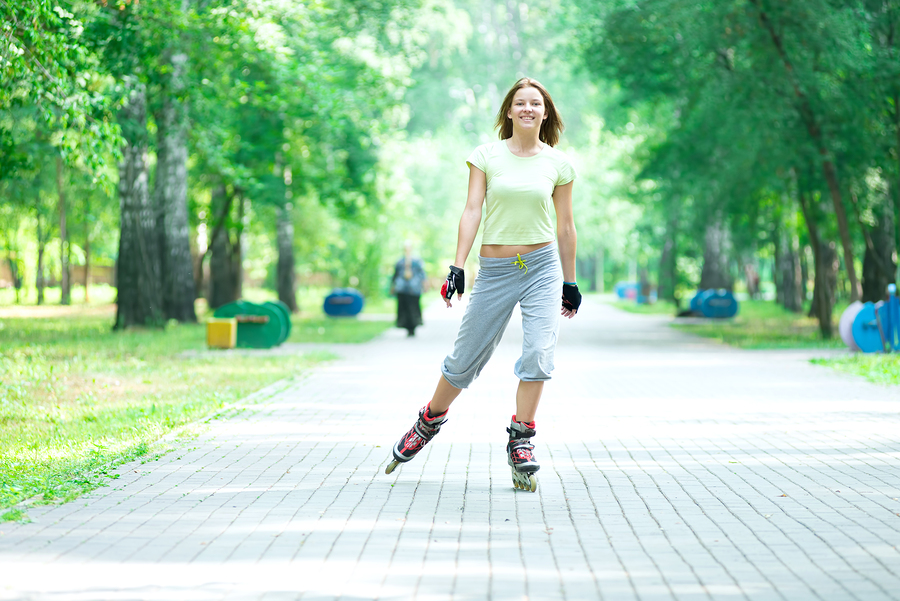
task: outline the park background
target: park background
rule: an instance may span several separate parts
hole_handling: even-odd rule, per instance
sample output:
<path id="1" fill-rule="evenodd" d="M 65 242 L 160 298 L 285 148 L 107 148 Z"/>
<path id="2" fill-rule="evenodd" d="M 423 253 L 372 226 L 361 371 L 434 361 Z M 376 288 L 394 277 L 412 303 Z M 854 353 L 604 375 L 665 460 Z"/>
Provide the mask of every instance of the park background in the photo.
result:
<path id="1" fill-rule="evenodd" d="M 495 139 L 494 116 L 507 89 L 522 75 L 546 84 L 567 125 L 560 147 L 575 163 L 580 288 L 607 293 L 617 281 L 644 278 L 656 289 L 657 304 L 625 309 L 676 313 L 697 289 L 726 288 L 742 298 L 741 315 L 727 324 L 689 326 L 698 333 L 747 347 L 836 346 L 836 320 L 850 301 L 879 301 L 897 277 L 900 206 L 900 3 L 892 1 L 760 0 L 689 2 L 676 0 L 396 1 L 195 0 L 64 2 L 0 0 L 0 311 L 0 504 L 7 519 L 23 519 L 26 499 L 44 502 L 80 495 L 123 459 L 151 456 L 163 434 L 228 407 L 229 402 L 329 358 L 328 352 L 278 357 L 183 355 L 203 347 L 202 323 L 211 309 L 239 298 L 279 298 L 296 312 L 292 342 L 359 342 L 391 326 L 388 320 L 334 321 L 321 316 L 321 300 L 332 287 L 355 287 L 365 295 L 369 314 L 392 311 L 388 291 L 394 263 L 410 239 L 438 284 L 455 252 L 456 228 L 466 192 L 465 158 L 474 146 Z M 900 382 L 896 356 L 847 356 L 825 362 L 887 384 Z M 80 310 L 25 311 L 41 304 Z"/>

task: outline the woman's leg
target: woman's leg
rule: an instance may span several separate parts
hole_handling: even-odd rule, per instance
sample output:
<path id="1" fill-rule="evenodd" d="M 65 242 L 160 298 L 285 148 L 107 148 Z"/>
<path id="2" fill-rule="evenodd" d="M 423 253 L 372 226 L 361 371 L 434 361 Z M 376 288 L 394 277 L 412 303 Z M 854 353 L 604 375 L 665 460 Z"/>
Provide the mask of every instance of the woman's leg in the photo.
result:
<path id="1" fill-rule="evenodd" d="M 536 412 L 542 393 L 544 381 L 520 381 L 516 395 L 516 421 L 529 422 L 534 420 Z M 462 391 L 448 383 L 445 378 L 441 376 L 429 405 L 431 415 L 438 415 L 446 411 Z"/>
<path id="2" fill-rule="evenodd" d="M 560 303 L 560 291 L 562 287 L 562 276 L 557 253 L 554 248 L 533 261 L 532 284 L 520 302 L 523 332 L 523 348 L 522 355 L 516 364 L 515 373 L 520 380 L 516 398 L 517 413 L 516 420 L 527 423 L 533 422 L 542 393 L 544 381 L 549 379 L 554 366 L 554 353 L 558 335 Z"/>
<path id="3" fill-rule="evenodd" d="M 441 375 L 433 396 L 429 404 L 429 413 L 433 416 L 439 415 L 445 412 L 462 391 L 462 390 L 453 386 Z"/>
<path id="4" fill-rule="evenodd" d="M 544 383 L 543 381 L 522 381 L 520 380 L 516 396 L 516 421 L 529 423 L 535 420 L 536 412 L 541 397 Z"/>

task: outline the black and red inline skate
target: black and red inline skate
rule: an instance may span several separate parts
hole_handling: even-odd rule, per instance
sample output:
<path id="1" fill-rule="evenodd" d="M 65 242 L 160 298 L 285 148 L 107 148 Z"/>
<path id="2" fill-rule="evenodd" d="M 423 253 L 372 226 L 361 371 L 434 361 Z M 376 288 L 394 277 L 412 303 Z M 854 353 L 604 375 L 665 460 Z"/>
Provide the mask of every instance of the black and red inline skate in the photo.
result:
<path id="1" fill-rule="evenodd" d="M 409 462 L 439 431 L 442 425 L 447 419 L 447 411 L 434 417 L 429 416 L 428 405 L 419 410 L 419 417 L 413 426 L 393 447 L 393 459 L 385 469 L 385 474 L 390 474 L 399 464 Z"/>
<path id="2" fill-rule="evenodd" d="M 537 491 L 537 480 L 534 474 L 539 470 L 540 466 L 534 456 L 533 451 L 534 447 L 530 439 L 536 434 L 535 422 L 522 422 L 516 421 L 516 416 L 512 415 L 510 427 L 506 430 L 511 435 L 507 446 L 508 462 L 511 468 L 513 483 L 516 489 Z"/>

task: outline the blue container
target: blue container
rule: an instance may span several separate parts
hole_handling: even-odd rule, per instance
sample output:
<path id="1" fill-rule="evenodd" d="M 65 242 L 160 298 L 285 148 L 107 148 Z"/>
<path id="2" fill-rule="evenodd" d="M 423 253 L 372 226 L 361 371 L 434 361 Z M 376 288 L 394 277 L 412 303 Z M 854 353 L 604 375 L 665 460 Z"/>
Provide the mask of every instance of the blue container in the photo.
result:
<path id="1" fill-rule="evenodd" d="M 344 289 L 335 289 L 325 298 L 323 307 L 326 314 L 330 316 L 340 317 L 355 316 L 362 310 L 364 302 L 362 294 L 357 290 L 353 288 L 346 288 Z"/>
<path id="2" fill-rule="evenodd" d="M 884 325 L 881 320 L 880 309 L 884 306 L 882 302 L 875 303 L 866 302 L 854 318 L 852 329 L 852 334 L 854 341 L 861 351 L 865 353 L 884 352 L 885 347 L 883 335 Z"/>
<path id="3" fill-rule="evenodd" d="M 707 318 L 730 318 L 735 316 L 738 312 L 739 307 L 738 302 L 732 293 L 724 289 L 711 289 L 698 292 L 691 301 L 690 305 L 691 311 L 698 313 Z"/>
<path id="4" fill-rule="evenodd" d="M 639 290 L 639 284 L 635 282 L 626 282 L 622 281 L 615 284 L 614 291 L 619 299 L 627 299 L 634 300 L 637 298 Z"/>
<path id="5" fill-rule="evenodd" d="M 692 298 L 689 304 L 689 308 L 692 313 L 700 314 L 701 310 L 700 308 L 702 295 L 708 291 L 704 290 L 698 290 L 696 294 Z"/>
<path id="6" fill-rule="evenodd" d="M 888 287 L 888 297 L 883 310 L 884 314 L 883 318 L 886 338 L 886 343 L 896 352 L 900 351 L 900 297 L 897 296 L 897 285 L 892 283 Z"/>
<path id="7" fill-rule="evenodd" d="M 896 295 L 896 286 L 892 283 L 888 288 L 888 300 L 874 303 L 866 302 L 854 318 L 851 331 L 854 342 L 862 352 L 868 353 L 875 352 L 888 352 L 900 350 L 900 300 Z"/>

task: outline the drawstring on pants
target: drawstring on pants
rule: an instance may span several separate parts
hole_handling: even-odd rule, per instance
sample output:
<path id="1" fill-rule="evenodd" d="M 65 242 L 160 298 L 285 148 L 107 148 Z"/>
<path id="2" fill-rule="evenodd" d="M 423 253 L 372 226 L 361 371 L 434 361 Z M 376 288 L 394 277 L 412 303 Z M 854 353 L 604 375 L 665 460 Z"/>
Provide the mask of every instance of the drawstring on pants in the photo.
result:
<path id="1" fill-rule="evenodd" d="M 526 264 L 519 253 L 517 253 L 517 260 L 512 262 L 511 261 L 511 265 L 517 265 L 520 270 L 524 268 L 525 270 L 525 274 L 527 274 L 528 268 Z"/>

